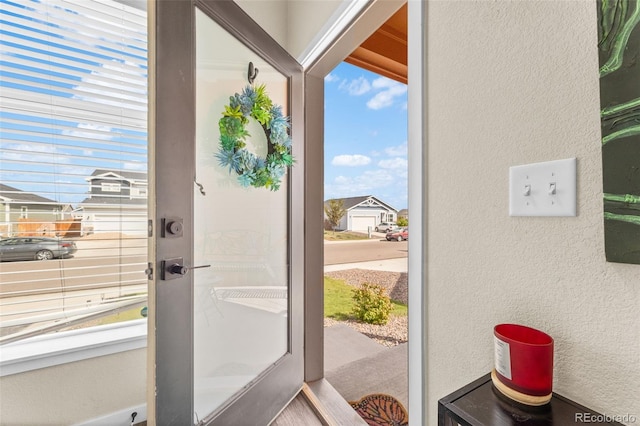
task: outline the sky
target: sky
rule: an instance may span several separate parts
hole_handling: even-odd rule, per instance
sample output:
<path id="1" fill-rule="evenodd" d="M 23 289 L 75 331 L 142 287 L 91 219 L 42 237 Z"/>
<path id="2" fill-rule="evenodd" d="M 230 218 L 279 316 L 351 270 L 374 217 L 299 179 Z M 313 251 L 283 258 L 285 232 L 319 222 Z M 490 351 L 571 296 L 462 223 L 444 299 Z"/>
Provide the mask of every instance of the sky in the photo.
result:
<path id="1" fill-rule="evenodd" d="M 325 164 L 324 199 L 371 195 L 399 210 L 407 207 L 407 86 L 350 64 L 340 63 L 325 79 Z"/>
<path id="2" fill-rule="evenodd" d="M 0 0 L 4 18 L 0 35 L 0 148 L 0 182 L 22 191 L 34 193 L 51 200 L 76 205 L 86 198 L 90 188 L 86 178 L 98 169 L 147 172 L 147 70 L 146 13 L 116 3 L 102 4 L 103 12 L 113 17 L 111 21 L 98 15 L 83 15 L 71 9 L 51 3 Z M 128 37 L 123 40 L 123 26 L 128 28 Z"/>
<path id="3" fill-rule="evenodd" d="M 40 113 L 9 109 L 0 111 L 0 130 L 4 136 L 0 146 L 0 182 L 61 202 L 78 203 L 86 197 L 88 186 L 86 179 L 96 168 L 146 171 L 146 165 L 146 106 L 144 99 L 146 75 L 145 42 L 140 40 L 126 48 L 129 60 L 115 59 L 107 39 L 104 46 L 86 46 L 85 38 L 78 39 L 75 29 L 63 29 L 57 24 L 68 22 L 61 18 L 43 20 L 30 15 L 16 3 L 15 12 L 25 16 L 24 21 L 39 27 L 31 29 L 33 36 L 23 34 L 26 30 L 18 23 L 7 25 L 0 40 L 0 60 L 3 65 L 0 90 L 27 92 L 29 99 L 56 96 L 70 106 L 98 111 L 122 110 L 128 118 L 127 125 L 121 125 L 120 114 L 113 113 L 114 121 L 99 120 L 92 122 L 82 115 L 51 116 L 47 109 Z M 407 207 L 407 86 L 346 63 L 342 63 L 325 78 L 325 199 L 372 195 L 399 210 Z M 116 82 L 123 70 L 133 73 L 126 88 Z M 115 93 L 105 91 L 104 81 L 108 81 Z M 63 14 L 67 10 L 51 9 L 50 13 Z M 140 119 L 137 125 L 131 124 L 134 117 Z M 9 0 L 0 0 L 0 4 L 7 5 Z M 49 37 L 40 37 L 43 31 Z M 57 50 L 51 53 L 54 44 Z"/>

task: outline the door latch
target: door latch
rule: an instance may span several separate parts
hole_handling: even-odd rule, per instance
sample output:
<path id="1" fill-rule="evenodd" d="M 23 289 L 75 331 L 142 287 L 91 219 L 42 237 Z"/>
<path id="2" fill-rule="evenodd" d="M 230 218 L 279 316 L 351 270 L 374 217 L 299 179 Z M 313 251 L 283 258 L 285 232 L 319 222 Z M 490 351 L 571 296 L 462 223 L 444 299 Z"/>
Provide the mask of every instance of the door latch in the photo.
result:
<path id="1" fill-rule="evenodd" d="M 183 219 L 176 217 L 170 217 L 166 218 L 161 218 L 161 236 L 164 238 L 178 238 L 183 236 Z"/>
<path id="2" fill-rule="evenodd" d="M 147 276 L 148 280 L 153 280 L 153 264 L 150 262 L 149 261 L 147 269 L 146 268 L 144 272 Z"/>
<path id="3" fill-rule="evenodd" d="M 161 261 L 161 269 L 162 267 L 161 276 L 161 280 L 170 280 L 180 278 L 185 275 L 191 270 L 196 269 L 207 268 L 212 265 L 203 265 L 199 266 L 189 267 L 183 265 L 183 258 L 181 257 L 179 258 L 174 258 Z"/>

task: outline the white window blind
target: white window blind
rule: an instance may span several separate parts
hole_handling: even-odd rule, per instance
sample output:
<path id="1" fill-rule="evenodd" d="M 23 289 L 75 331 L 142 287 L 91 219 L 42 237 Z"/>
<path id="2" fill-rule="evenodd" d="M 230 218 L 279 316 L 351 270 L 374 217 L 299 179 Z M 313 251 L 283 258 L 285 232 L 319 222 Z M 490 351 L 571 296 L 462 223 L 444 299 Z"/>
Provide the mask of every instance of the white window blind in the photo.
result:
<path id="1" fill-rule="evenodd" d="M 146 304 L 147 280 L 144 273 L 147 263 L 147 25 L 145 11 L 111 0 L 0 0 L 0 240 L 0 343 L 48 331 L 140 317 L 140 310 Z M 40 255 L 30 254 L 31 247 L 20 248 L 31 260 L 17 260 L 15 247 L 22 245 L 15 238 L 55 238 L 78 249 L 62 259 L 54 248 L 40 248 Z M 54 256 L 50 260 L 34 260 L 38 257 L 48 257 L 47 250 Z"/>

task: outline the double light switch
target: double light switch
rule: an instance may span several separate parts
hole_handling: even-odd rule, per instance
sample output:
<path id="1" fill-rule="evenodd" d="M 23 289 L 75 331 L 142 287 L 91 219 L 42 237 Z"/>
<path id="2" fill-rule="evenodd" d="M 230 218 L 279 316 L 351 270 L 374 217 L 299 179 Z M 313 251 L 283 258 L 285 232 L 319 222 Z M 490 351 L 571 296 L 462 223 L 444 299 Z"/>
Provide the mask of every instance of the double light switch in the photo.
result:
<path id="1" fill-rule="evenodd" d="M 509 216 L 576 216 L 576 158 L 514 166 L 509 168 Z"/>

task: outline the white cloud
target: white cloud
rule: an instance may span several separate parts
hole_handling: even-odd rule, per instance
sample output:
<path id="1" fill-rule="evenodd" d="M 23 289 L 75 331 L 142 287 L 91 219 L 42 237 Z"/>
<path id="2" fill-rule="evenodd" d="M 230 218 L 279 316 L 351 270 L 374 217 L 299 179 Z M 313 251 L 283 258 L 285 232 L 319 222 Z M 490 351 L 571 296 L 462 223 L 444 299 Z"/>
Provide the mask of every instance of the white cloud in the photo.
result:
<path id="1" fill-rule="evenodd" d="M 339 176 L 325 186 L 325 198 L 338 198 L 373 194 L 393 206 L 400 206 L 405 207 L 407 203 L 406 201 L 407 175 L 406 170 L 398 169 L 378 169 L 374 170 L 368 170 L 360 175 L 353 177 Z"/>
<path id="2" fill-rule="evenodd" d="M 339 185 L 344 185 L 349 184 L 350 180 L 351 179 L 344 176 L 339 176 L 335 178 L 334 182 Z"/>
<path id="3" fill-rule="evenodd" d="M 56 146 L 24 143 L 22 144 L 8 144 L 4 150 L 0 154 L 0 160 L 36 163 L 58 164 L 65 163 L 69 163 L 69 159 L 63 155 L 58 155 L 62 153 L 55 147 Z"/>
<path id="4" fill-rule="evenodd" d="M 356 182 L 363 184 L 371 185 L 375 188 L 376 187 L 383 187 L 391 185 L 395 181 L 394 177 L 385 170 L 370 170 L 372 171 L 367 171 L 360 176 L 356 178 Z"/>
<path id="5" fill-rule="evenodd" d="M 371 90 L 371 85 L 367 79 L 362 76 L 358 78 L 350 81 L 344 81 L 340 84 L 339 88 L 346 91 L 353 96 L 359 96 L 365 94 Z"/>
<path id="6" fill-rule="evenodd" d="M 391 106 L 394 102 L 396 97 L 400 96 L 406 93 L 407 89 L 407 86 L 398 82 L 389 79 L 384 77 L 380 77 L 372 82 L 372 87 L 375 89 L 384 89 L 379 92 L 367 102 L 367 107 L 376 110 Z"/>
<path id="7" fill-rule="evenodd" d="M 385 77 L 379 77 L 372 82 L 372 86 L 377 89 L 387 89 L 400 85 L 402 84 L 395 81 Z"/>
<path id="8" fill-rule="evenodd" d="M 387 155 L 390 156 L 396 157 L 401 156 L 407 156 L 407 143 L 405 142 L 406 143 L 397 146 L 389 147 L 384 150 Z"/>
<path id="9" fill-rule="evenodd" d="M 394 176 L 386 170 L 379 169 L 377 170 L 369 170 L 358 176 L 352 177 L 339 176 L 335 178 L 333 182 L 325 189 L 328 194 L 333 194 L 332 197 L 343 197 L 363 195 L 369 194 L 376 190 L 392 185 L 395 180 Z"/>
<path id="10" fill-rule="evenodd" d="M 328 83 L 340 80 L 340 78 L 336 75 L 332 73 L 330 73 L 325 77 L 324 81 Z"/>
<path id="11" fill-rule="evenodd" d="M 72 129 L 74 130 L 68 129 L 63 130 L 62 134 L 75 137 L 94 139 L 103 140 L 112 140 L 114 136 L 112 127 L 108 126 L 104 126 L 85 123 L 78 123 L 77 128 L 78 130 Z"/>
<path id="12" fill-rule="evenodd" d="M 127 162 L 123 164 L 123 169 L 127 170 L 138 171 L 147 171 L 147 163 L 135 162 Z"/>
<path id="13" fill-rule="evenodd" d="M 382 160 L 378 162 L 378 166 L 384 169 L 395 169 L 393 170 L 402 169 L 407 169 L 408 165 L 408 161 L 406 159 L 402 158 L 394 158 L 392 159 Z"/>
<path id="14" fill-rule="evenodd" d="M 59 173 L 64 176 L 68 176 L 72 175 L 83 179 L 86 177 L 91 175 L 96 168 L 94 167 L 84 167 L 76 165 L 66 165 L 57 169 Z"/>
<path id="15" fill-rule="evenodd" d="M 332 160 L 331 164 L 335 166 L 350 166 L 352 167 L 368 165 L 371 161 L 369 157 L 357 154 L 353 155 L 341 155 L 335 156 Z"/>

